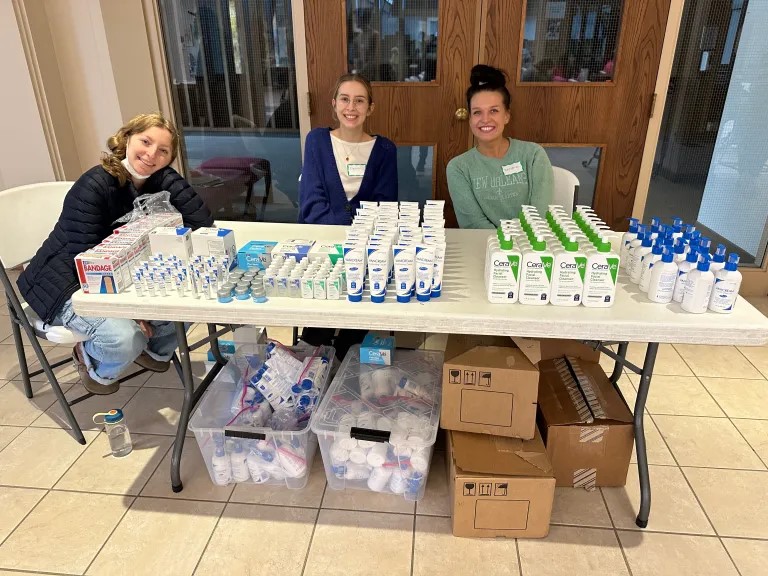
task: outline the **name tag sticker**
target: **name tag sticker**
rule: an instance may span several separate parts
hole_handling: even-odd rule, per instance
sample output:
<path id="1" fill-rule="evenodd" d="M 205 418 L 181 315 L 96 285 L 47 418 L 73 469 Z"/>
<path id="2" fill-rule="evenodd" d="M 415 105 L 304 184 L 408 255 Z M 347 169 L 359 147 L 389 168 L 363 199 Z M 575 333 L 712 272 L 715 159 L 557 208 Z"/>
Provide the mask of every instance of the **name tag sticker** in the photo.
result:
<path id="1" fill-rule="evenodd" d="M 363 177 L 365 172 L 366 164 L 348 164 L 347 166 L 348 176 L 353 177 Z"/>
<path id="2" fill-rule="evenodd" d="M 508 176 L 514 174 L 522 172 L 523 170 L 522 166 L 520 162 L 515 162 L 515 163 L 507 165 L 502 166 L 503 174 Z"/>

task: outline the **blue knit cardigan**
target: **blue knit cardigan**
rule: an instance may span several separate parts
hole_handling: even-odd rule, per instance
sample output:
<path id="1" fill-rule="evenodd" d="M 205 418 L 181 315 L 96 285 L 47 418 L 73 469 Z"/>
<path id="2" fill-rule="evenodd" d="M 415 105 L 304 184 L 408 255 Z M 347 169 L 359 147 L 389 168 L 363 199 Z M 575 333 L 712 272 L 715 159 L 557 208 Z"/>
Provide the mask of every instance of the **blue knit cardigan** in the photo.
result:
<path id="1" fill-rule="evenodd" d="M 361 201 L 397 201 L 397 150 L 393 142 L 383 136 L 377 136 L 357 195 L 351 200 L 347 200 L 335 160 L 331 141 L 330 128 L 315 128 L 307 135 L 299 191 L 299 223 L 341 225 L 349 225 Z"/>

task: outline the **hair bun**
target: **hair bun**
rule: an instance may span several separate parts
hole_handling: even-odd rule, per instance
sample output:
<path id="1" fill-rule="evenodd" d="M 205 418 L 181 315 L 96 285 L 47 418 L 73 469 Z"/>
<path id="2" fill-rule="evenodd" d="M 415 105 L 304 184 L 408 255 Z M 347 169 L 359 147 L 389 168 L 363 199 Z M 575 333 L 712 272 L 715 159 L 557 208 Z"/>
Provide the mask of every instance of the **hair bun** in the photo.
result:
<path id="1" fill-rule="evenodd" d="M 471 86 L 487 86 L 491 88 L 504 87 L 506 83 L 506 75 L 504 71 L 494 67 L 482 64 L 478 64 L 472 68 L 470 76 L 470 82 Z"/>

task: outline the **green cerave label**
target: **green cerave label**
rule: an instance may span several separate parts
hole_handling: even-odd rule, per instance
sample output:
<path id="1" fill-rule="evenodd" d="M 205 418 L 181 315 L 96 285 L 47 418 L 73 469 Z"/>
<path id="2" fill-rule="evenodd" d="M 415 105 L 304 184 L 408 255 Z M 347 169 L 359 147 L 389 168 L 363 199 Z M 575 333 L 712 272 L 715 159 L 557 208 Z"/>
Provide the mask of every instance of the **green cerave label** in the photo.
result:
<path id="1" fill-rule="evenodd" d="M 574 257 L 574 261 L 576 262 L 578 271 L 583 283 L 585 280 L 585 276 L 587 265 L 587 257 Z"/>
<path id="2" fill-rule="evenodd" d="M 608 265 L 614 285 L 616 284 L 617 277 L 619 266 L 619 258 L 605 258 Z"/>
<path id="3" fill-rule="evenodd" d="M 550 256 L 541 256 L 540 258 L 549 282 L 551 282 L 552 271 L 554 258 Z"/>
<path id="4" fill-rule="evenodd" d="M 516 281 L 518 280 L 520 261 L 520 257 L 516 255 L 507 255 L 507 258 L 510 264 L 510 268 Z"/>

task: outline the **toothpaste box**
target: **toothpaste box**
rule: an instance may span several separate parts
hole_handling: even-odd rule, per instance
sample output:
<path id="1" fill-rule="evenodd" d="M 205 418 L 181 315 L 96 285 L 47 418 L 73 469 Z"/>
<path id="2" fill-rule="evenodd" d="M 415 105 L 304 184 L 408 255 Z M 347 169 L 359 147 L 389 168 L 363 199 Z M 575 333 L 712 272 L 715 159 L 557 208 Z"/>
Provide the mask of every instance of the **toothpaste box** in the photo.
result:
<path id="1" fill-rule="evenodd" d="M 366 364 L 391 365 L 393 359 L 395 347 L 395 337 L 383 337 L 369 332 L 365 337 L 360 348 L 360 362 Z"/>
<path id="2" fill-rule="evenodd" d="M 204 227 L 196 230 L 191 233 L 191 241 L 192 251 L 195 255 L 204 256 L 228 257 L 231 267 L 234 267 L 237 257 L 237 251 L 235 241 L 234 232 L 229 229 L 208 227 Z"/>
<path id="3" fill-rule="evenodd" d="M 116 294 L 125 290 L 128 284 L 125 277 L 125 259 L 115 254 L 92 252 L 86 252 L 75 257 L 75 263 L 78 276 L 83 292 L 89 294 Z"/>
<path id="4" fill-rule="evenodd" d="M 275 247 L 279 243 L 272 241 L 260 241 L 257 240 L 249 242 L 238 250 L 237 255 L 237 266 L 245 270 L 253 268 L 263 270 L 267 268 L 272 261 L 272 253 Z"/>
<path id="5" fill-rule="evenodd" d="M 191 240 L 191 229 L 186 227 L 157 227 L 149 233 L 149 237 L 151 252 L 155 254 L 161 253 L 165 257 L 170 255 L 174 255 L 184 262 L 189 262 L 192 253 Z"/>

